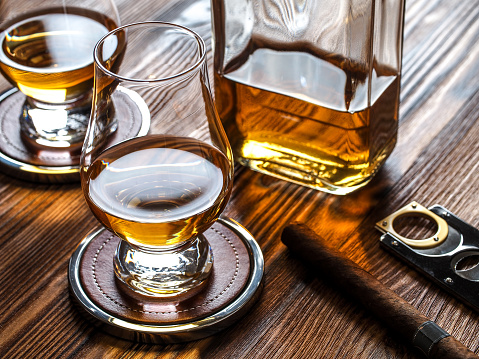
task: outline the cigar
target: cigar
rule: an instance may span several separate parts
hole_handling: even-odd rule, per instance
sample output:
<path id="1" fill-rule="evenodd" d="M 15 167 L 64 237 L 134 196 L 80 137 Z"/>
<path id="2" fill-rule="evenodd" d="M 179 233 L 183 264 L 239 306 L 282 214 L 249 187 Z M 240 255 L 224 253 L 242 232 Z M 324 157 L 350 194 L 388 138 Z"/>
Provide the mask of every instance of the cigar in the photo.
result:
<path id="1" fill-rule="evenodd" d="M 341 291 L 354 299 L 392 330 L 423 353 L 429 358 L 438 358 L 461 359 L 478 358 L 475 354 L 436 324 L 423 315 L 419 311 L 366 271 L 340 253 L 328 247 L 323 239 L 304 224 L 294 223 L 285 227 L 282 234 L 282 241 L 294 255 L 303 260 L 307 266 L 318 275 L 324 274 L 324 279 L 328 280 Z"/>

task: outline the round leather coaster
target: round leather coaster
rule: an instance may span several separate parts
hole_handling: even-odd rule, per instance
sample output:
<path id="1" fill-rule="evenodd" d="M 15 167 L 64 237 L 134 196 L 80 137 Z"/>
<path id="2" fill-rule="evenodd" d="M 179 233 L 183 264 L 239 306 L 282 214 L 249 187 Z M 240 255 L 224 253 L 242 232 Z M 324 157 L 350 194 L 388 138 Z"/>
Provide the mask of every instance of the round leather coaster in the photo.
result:
<path id="1" fill-rule="evenodd" d="M 106 230 L 102 231 L 91 240 L 84 252 L 79 267 L 80 281 L 86 294 L 95 305 L 112 316 L 130 322 L 145 324 L 175 324 L 192 322 L 213 315 L 236 299 L 243 290 L 250 276 L 250 256 L 244 242 L 231 230 L 217 222 L 208 230 L 204 234 L 211 246 L 214 259 L 212 272 L 201 291 L 189 298 L 181 299 L 164 299 L 160 301 L 150 297 L 128 294 L 127 289 L 116 280 L 113 267 L 113 257 L 120 239 Z"/>
<path id="2" fill-rule="evenodd" d="M 72 172 L 79 172 L 80 149 L 73 152 L 54 148 L 40 147 L 36 150 L 25 144 L 21 137 L 20 128 L 20 117 L 25 99 L 25 95 L 16 89 L 11 89 L 0 96 L 0 154 L 1 158 L 0 165 L 7 167 L 5 173 L 24 179 L 42 182 L 62 182 L 62 178 L 69 182 L 73 179 L 79 180 L 78 173 L 72 177 Z M 136 93 L 122 88 L 114 94 L 115 115 L 118 119 L 118 127 L 111 139 L 113 143 L 141 134 L 146 134 L 149 126 L 149 113 L 145 112 L 145 105 Z"/>

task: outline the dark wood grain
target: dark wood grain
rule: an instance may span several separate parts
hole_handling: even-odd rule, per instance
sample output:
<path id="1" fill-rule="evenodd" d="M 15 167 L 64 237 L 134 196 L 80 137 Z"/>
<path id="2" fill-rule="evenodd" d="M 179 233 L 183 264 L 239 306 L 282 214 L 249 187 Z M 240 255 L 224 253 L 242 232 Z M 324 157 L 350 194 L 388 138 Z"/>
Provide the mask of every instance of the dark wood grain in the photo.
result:
<path id="1" fill-rule="evenodd" d="M 234 191 L 225 213 L 245 226 L 256 238 L 264 253 L 266 269 L 265 287 L 259 302 L 242 320 L 222 333 L 196 342 L 164 346 L 138 344 L 115 338 L 96 330 L 77 311 L 69 298 L 67 278 L 68 260 L 76 246 L 87 233 L 98 225 L 86 206 L 79 184 L 65 185 L 46 185 L 23 182 L 0 173 L 0 358 L 352 358 L 421 358 L 414 350 L 353 301 L 310 273 L 290 255 L 280 240 L 282 229 L 292 221 L 304 222 L 350 259 L 366 270 L 427 317 L 434 321 L 474 352 L 479 353 L 479 316 L 417 272 L 379 248 L 379 234 L 374 228 L 375 222 L 414 199 L 426 207 L 439 203 L 475 227 L 479 227 L 479 45 L 479 0 L 409 0 L 407 4 L 398 144 L 392 155 L 372 182 L 362 190 L 343 197 L 329 195 L 265 176 L 241 167 L 236 168 Z M 204 37 L 211 52 L 209 1 L 179 0 L 116 0 L 123 23 L 147 20 L 173 21 L 191 27 Z M 8 83 L 0 78 L 0 90 L 9 89 Z M 209 51 L 210 75 L 212 61 Z"/>

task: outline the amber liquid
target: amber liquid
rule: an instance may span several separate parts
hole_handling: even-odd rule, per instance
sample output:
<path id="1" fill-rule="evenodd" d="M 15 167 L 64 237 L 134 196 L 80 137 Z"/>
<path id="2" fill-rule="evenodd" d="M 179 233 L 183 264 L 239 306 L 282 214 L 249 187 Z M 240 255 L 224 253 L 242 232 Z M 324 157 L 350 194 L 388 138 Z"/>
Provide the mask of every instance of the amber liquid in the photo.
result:
<path id="1" fill-rule="evenodd" d="M 99 39 L 117 26 L 113 20 L 99 13 L 90 10 L 69 7 L 65 8 L 53 8 L 39 12 L 30 13 L 28 17 L 16 19 L 1 33 L 0 70 L 6 79 L 28 96 L 39 101 L 49 103 L 59 103 L 73 101 L 91 90 L 93 85 L 93 49 Z"/>
<path id="2" fill-rule="evenodd" d="M 386 68 L 375 67 L 370 81 L 367 72 L 342 58 L 331 56 L 322 58 L 306 53 L 258 49 L 242 63 L 230 64 L 224 74 L 215 74 L 215 92 L 219 112 L 237 159 L 242 163 L 262 172 L 311 187 L 339 194 L 345 194 L 367 183 L 392 150 L 396 141 L 400 78 L 398 74 Z M 368 102 L 369 84 L 371 91 Z"/>
<path id="3" fill-rule="evenodd" d="M 88 205 L 101 223 L 122 238 L 135 245 L 152 248 L 178 245 L 202 232 L 212 225 L 226 205 L 231 190 L 232 172 L 229 161 L 225 155 L 210 145 L 192 138 L 157 135 L 152 135 L 145 137 L 132 139 L 109 148 L 95 160 L 84 175 L 83 188 Z"/>

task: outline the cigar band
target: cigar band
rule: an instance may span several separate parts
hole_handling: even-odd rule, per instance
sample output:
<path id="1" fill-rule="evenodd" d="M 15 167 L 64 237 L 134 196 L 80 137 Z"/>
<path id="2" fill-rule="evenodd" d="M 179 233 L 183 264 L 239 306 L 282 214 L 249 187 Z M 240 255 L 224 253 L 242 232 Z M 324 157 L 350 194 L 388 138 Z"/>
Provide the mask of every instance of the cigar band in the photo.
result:
<path id="1" fill-rule="evenodd" d="M 425 354 L 428 356 L 430 351 L 435 344 L 444 338 L 451 335 L 448 333 L 435 323 L 432 321 L 426 321 L 419 326 L 416 331 L 413 338 L 413 345 L 421 350 Z"/>

